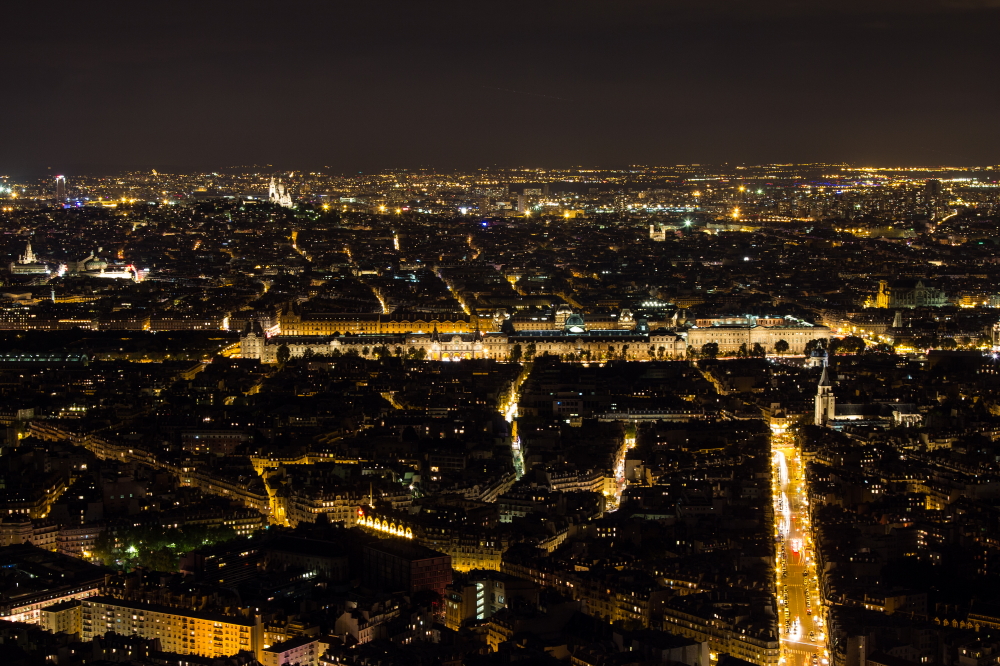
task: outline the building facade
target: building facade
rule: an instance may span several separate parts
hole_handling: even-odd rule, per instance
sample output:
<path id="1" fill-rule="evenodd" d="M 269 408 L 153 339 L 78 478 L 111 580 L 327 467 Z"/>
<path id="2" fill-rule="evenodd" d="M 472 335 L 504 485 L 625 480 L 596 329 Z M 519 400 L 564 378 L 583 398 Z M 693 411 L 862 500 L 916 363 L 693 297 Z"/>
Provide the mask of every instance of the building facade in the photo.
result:
<path id="1" fill-rule="evenodd" d="M 322 647 L 319 637 L 313 636 L 300 636 L 275 644 L 263 649 L 261 661 L 262 666 L 284 666 L 290 664 L 295 664 L 299 666 L 318 666 L 321 655 Z"/>
<path id="2" fill-rule="evenodd" d="M 947 304 L 948 300 L 945 292 L 919 279 L 917 280 L 901 280 L 897 281 L 881 280 L 876 300 L 877 308 L 907 308 L 911 309 L 921 307 L 941 307 Z"/>
<path id="3" fill-rule="evenodd" d="M 9 266 L 10 272 L 15 275 L 48 275 L 50 271 L 49 267 L 45 264 L 39 261 L 33 252 L 30 241 L 26 245 L 25 254 L 20 256 L 16 262 L 11 262 Z"/>
<path id="4" fill-rule="evenodd" d="M 278 329 L 283 336 L 328 336 L 343 332 L 359 335 L 407 334 L 413 332 L 428 333 L 435 329 L 445 333 L 470 333 L 479 328 L 489 331 L 494 329 L 493 319 L 473 315 L 455 314 L 444 315 L 407 313 L 387 314 L 365 313 L 319 313 L 305 312 L 296 305 L 287 305 L 278 312 Z"/>
<path id="5" fill-rule="evenodd" d="M 712 343 L 718 344 L 720 354 L 725 355 L 738 352 L 745 345 L 747 349 L 752 349 L 755 344 L 759 344 L 769 353 L 774 352 L 776 343 L 783 341 L 788 344 L 787 353 L 798 354 L 804 353 L 806 343 L 815 339 L 821 339 L 828 342 L 831 336 L 831 330 L 824 326 L 800 325 L 767 326 L 753 325 L 720 325 L 705 327 L 693 327 L 687 333 L 687 345 L 694 350 L 700 350 L 705 344 Z"/>
<path id="6" fill-rule="evenodd" d="M 253 652 L 257 660 L 262 657 L 263 626 L 260 616 L 248 617 L 215 614 L 99 596 L 86 599 L 82 602 L 82 624 L 81 639 L 86 642 L 103 635 L 109 631 L 151 639 L 158 638 L 164 651 L 209 657 L 227 657 L 242 651 Z"/>
<path id="7" fill-rule="evenodd" d="M 442 333 L 436 330 L 426 333 L 413 333 L 405 335 L 297 336 L 282 335 L 268 336 L 259 325 L 251 324 L 242 333 L 240 345 L 242 358 L 258 359 L 266 363 L 277 363 L 279 347 L 287 346 L 290 358 L 352 354 L 374 359 L 384 348 L 394 355 L 404 355 L 423 360 L 452 361 L 474 359 L 490 359 L 507 362 L 518 352 L 522 360 L 531 355 L 555 355 L 567 360 L 602 361 L 614 359 L 647 360 L 683 358 L 687 345 L 681 335 L 663 330 L 648 333 L 623 330 L 608 330 L 575 332 L 555 331 L 526 331 L 513 335 L 502 333 L 476 331 L 472 333 Z"/>
<path id="8" fill-rule="evenodd" d="M 40 626 L 51 633 L 58 633 L 75 634 L 78 638 L 82 631 L 82 605 L 80 600 L 73 600 L 52 605 L 42 609 L 39 614 Z"/>

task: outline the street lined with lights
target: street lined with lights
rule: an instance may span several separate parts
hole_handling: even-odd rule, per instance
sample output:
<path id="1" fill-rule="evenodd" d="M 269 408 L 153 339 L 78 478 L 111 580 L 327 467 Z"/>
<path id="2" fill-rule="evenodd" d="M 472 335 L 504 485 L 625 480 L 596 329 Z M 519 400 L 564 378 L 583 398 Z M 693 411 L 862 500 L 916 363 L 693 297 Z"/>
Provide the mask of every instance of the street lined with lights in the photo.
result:
<path id="1" fill-rule="evenodd" d="M 774 504 L 776 555 L 775 578 L 779 631 L 781 638 L 781 664 L 791 666 L 829 665 L 829 652 L 827 648 L 819 584 L 809 518 L 808 496 L 804 466 L 793 434 L 783 427 L 772 425 L 772 477 Z"/>

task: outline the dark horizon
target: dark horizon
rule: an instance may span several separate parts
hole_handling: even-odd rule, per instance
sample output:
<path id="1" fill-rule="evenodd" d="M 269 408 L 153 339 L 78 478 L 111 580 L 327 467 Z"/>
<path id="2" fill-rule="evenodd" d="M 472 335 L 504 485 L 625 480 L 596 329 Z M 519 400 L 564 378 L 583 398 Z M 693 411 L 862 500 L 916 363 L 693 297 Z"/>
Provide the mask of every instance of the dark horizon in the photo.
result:
<path id="1" fill-rule="evenodd" d="M 462 170 L 492 164 L 633 164 L 838 162 L 917 165 L 996 164 L 1000 138 L 992 113 L 1000 98 L 993 82 L 1000 3 L 993 0 L 888 0 L 873 7 L 855 0 L 822 7 L 775 0 L 749 4 L 730 0 L 665 3 L 636 0 L 618 3 L 574 2 L 415 5 L 395 2 L 300 4 L 280 9 L 271 3 L 171 4 L 168 12 L 113 1 L 94 5 L 60 2 L 11 7 L 4 43 L 6 103 L 1 112 L 7 130 L 0 168 L 39 163 L 47 166 L 147 164 L 202 165 L 273 164 L 298 169 L 320 164 L 337 171 L 375 171 L 431 164 Z"/>
<path id="2" fill-rule="evenodd" d="M 6 168 L 0 165 L 0 180 L 26 183 L 43 181 L 63 174 L 70 182 L 75 178 L 114 177 L 130 173 L 139 173 L 154 170 L 164 175 L 179 174 L 244 174 L 257 173 L 268 175 L 315 173 L 327 177 L 348 177 L 366 174 L 380 174 L 398 171 L 438 173 L 442 174 L 500 170 L 512 171 L 525 170 L 570 171 L 576 169 L 590 169 L 604 171 L 622 171 L 630 169 L 667 169 L 678 166 L 703 166 L 708 173 L 724 167 L 760 167 L 772 164 L 818 165 L 824 162 L 813 161 L 792 163 L 694 162 L 687 164 L 604 164 L 572 165 L 550 164 L 524 165 L 484 165 L 448 168 L 429 165 L 401 166 L 397 165 L 362 170 L 336 169 L 325 166 L 259 165 L 259 169 L 253 170 L 250 165 L 220 166 L 163 164 L 99 165 L 65 165 L 61 168 L 38 166 Z M 957 169 L 980 169 L 997 166 L 990 164 L 929 164 L 913 163 L 905 164 L 845 163 L 848 168 L 910 169 L 915 168 L 926 169 L 927 177 L 952 173 Z M 981 180 L 988 177 L 989 172 L 977 171 Z M 991 180 L 1000 179 L 999 175 Z"/>

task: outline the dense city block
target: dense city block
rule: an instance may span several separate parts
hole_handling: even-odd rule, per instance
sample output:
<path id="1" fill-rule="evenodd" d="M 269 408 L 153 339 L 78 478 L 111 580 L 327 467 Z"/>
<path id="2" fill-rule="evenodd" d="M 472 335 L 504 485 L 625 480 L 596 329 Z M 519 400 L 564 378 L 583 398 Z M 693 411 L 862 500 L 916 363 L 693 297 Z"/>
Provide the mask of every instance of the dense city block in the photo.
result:
<path id="1" fill-rule="evenodd" d="M 1000 661 L 1000 306 L 1000 167 L 901 169 L 826 163 L 567 169 L 400 170 L 366 174 L 261 170 L 61 176 L 34 181 L 0 178 L 0 249 L 5 255 L 0 305 L 0 663 L 24 666 L 129 663 L 139 666 L 533 665 L 602 666 L 996 666 Z"/>

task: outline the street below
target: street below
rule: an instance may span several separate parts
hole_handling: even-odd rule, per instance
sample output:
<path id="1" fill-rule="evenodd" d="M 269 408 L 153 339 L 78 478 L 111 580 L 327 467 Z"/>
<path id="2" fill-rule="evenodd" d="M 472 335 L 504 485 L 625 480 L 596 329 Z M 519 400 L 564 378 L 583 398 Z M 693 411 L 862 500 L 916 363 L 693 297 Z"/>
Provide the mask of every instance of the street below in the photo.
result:
<path id="1" fill-rule="evenodd" d="M 814 550 L 809 521 L 808 495 L 804 467 L 797 448 L 794 435 L 782 428 L 774 427 L 772 431 L 772 469 L 776 550 L 776 589 L 779 629 L 781 637 L 781 663 L 787 666 L 828 666 L 829 660 Z"/>

